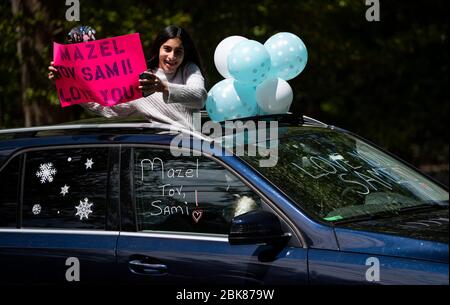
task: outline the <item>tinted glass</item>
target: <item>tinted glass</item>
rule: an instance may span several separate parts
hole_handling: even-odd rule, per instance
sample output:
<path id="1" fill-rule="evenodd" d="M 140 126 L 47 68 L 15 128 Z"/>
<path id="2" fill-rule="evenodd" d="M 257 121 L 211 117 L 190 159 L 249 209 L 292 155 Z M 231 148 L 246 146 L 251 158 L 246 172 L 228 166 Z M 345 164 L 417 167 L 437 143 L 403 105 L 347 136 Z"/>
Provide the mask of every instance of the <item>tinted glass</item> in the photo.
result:
<path id="1" fill-rule="evenodd" d="M 326 221 L 341 221 L 363 216 L 371 216 L 382 213 L 397 214 L 413 208 L 421 208 L 429 206 L 448 207 L 449 193 L 431 180 L 374 147 L 349 134 L 324 128 L 304 127 L 296 128 L 280 128 L 280 141 L 278 149 L 278 164 L 273 167 L 259 167 L 260 157 L 243 157 L 247 161 L 295 201 L 301 208 Z"/>
<path id="2" fill-rule="evenodd" d="M 47 150 L 26 153 L 23 216 L 23 227 L 58 228 L 105 229 L 106 190 L 108 178 L 107 172 L 108 154 L 108 148 L 81 148 L 79 149 L 69 149 Z"/>
<path id="3" fill-rule="evenodd" d="M 20 157 L 16 157 L 8 163 L 3 169 L 0 173 L 0 227 L 16 227 L 16 211 L 18 194 L 19 186 L 19 179 Z"/>
<path id="4" fill-rule="evenodd" d="M 248 211 L 261 208 L 261 200 L 241 181 L 237 177 L 217 163 L 204 157 L 173 157 L 169 151 L 144 148 L 135 148 L 134 153 L 134 178 L 138 227 L 138 231 L 167 231 L 228 234 L 232 218 Z"/>

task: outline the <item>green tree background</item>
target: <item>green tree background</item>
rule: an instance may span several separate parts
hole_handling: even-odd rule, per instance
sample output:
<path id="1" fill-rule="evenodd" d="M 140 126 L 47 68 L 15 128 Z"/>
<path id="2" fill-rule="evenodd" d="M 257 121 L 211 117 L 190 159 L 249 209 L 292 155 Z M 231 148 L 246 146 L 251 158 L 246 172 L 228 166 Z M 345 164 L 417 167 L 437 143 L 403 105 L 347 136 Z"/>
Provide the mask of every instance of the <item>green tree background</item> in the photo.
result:
<path id="1" fill-rule="evenodd" d="M 390 1 L 380 0 L 381 13 L 379 22 L 368 22 L 365 17 L 367 8 L 364 0 L 268 0 L 252 1 L 194 0 L 190 1 L 172 0 L 151 1 L 121 0 L 108 1 L 80 0 L 80 23 L 65 20 L 66 9 L 65 1 L 37 0 L 1 0 L 0 8 L 0 128 L 49 124 L 89 117 L 88 113 L 77 106 L 61 109 L 54 88 L 47 80 L 47 67 L 52 55 L 52 41 L 63 42 L 69 29 L 78 24 L 88 24 L 96 28 L 99 37 L 107 37 L 136 32 L 140 32 L 146 56 L 156 33 L 166 25 L 177 24 L 187 28 L 197 43 L 208 74 L 208 89 L 222 78 L 214 67 L 213 56 L 216 45 L 227 36 L 240 35 L 263 43 L 273 34 L 284 31 L 295 33 L 305 42 L 309 53 L 308 63 L 302 74 L 289 82 L 294 91 L 294 101 L 291 110 L 355 132 L 428 172 L 448 185 L 448 132 L 447 123 L 449 108 L 448 81 L 448 0 L 417 1 L 403 0 Z"/>

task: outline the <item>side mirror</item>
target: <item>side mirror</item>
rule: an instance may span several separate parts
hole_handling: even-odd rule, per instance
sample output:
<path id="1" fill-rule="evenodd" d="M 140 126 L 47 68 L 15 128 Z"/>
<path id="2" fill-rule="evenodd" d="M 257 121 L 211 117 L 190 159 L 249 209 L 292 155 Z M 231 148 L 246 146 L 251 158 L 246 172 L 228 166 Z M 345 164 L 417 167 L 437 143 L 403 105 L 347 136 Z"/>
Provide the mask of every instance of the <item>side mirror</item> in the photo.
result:
<path id="1" fill-rule="evenodd" d="M 281 228 L 281 224 L 278 218 L 272 213 L 266 211 L 256 210 L 238 216 L 233 219 L 232 222 L 229 235 L 229 243 L 232 245 L 255 244 L 263 243 L 268 244 L 274 244 L 286 242 L 292 236 L 288 233 L 284 233 Z"/>

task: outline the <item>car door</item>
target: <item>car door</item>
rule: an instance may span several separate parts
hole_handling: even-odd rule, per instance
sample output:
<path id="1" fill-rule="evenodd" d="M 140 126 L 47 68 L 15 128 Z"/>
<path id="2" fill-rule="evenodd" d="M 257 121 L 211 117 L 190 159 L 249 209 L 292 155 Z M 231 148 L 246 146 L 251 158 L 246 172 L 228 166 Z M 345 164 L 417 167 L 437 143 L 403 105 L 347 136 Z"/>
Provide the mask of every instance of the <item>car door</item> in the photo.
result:
<path id="1" fill-rule="evenodd" d="M 302 247 L 294 236 L 287 245 L 274 251 L 272 247 L 265 245 L 229 245 L 228 234 L 233 217 L 255 209 L 261 209 L 273 212 L 270 205 L 259 197 L 254 190 L 232 172 L 211 157 L 199 156 L 173 156 L 168 149 L 146 146 L 135 146 L 124 149 L 122 153 L 121 183 L 122 187 L 121 198 L 122 230 L 119 237 L 117 251 L 120 279 L 129 282 L 134 282 L 158 284 L 197 284 L 202 283 L 213 284 L 299 284 L 307 282 L 307 250 Z M 283 221 L 283 227 L 286 232 L 290 232 L 288 226 Z"/>
<path id="2" fill-rule="evenodd" d="M 0 264 L 2 276 L 0 281 L 10 283 L 47 283 L 62 282 L 99 283 L 112 278 L 115 265 L 115 250 L 118 233 L 117 207 L 116 184 L 115 179 L 118 175 L 116 157 L 119 149 L 104 147 L 64 147 L 35 149 L 27 151 L 13 159 L 11 167 L 6 166 L 1 173 L 2 184 L 10 179 L 15 182 L 17 193 L 7 196 L 6 206 L 18 212 L 14 220 L 9 213 L 9 223 L 2 222 L 3 226 L 0 230 Z"/>

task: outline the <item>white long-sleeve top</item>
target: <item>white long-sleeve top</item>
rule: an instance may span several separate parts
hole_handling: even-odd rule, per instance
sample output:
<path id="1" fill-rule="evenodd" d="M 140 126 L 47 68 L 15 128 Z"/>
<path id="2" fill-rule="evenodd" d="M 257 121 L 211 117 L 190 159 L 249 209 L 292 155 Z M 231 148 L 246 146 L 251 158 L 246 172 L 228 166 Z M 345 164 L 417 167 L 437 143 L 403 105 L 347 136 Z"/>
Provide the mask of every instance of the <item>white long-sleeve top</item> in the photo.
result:
<path id="1" fill-rule="evenodd" d="M 148 96 L 129 102 L 107 107 L 93 102 L 80 104 L 84 108 L 99 115 L 106 117 L 128 116 L 135 114 L 141 114 L 147 117 L 150 121 L 166 123 L 191 129 L 193 124 L 193 114 L 204 106 L 207 97 L 207 93 L 205 88 L 203 75 L 197 65 L 193 63 L 189 63 L 179 68 L 175 74 L 165 74 L 162 69 L 158 69 L 155 73 L 162 81 L 167 81 L 169 94 L 164 96 L 162 92 L 156 92 Z"/>

